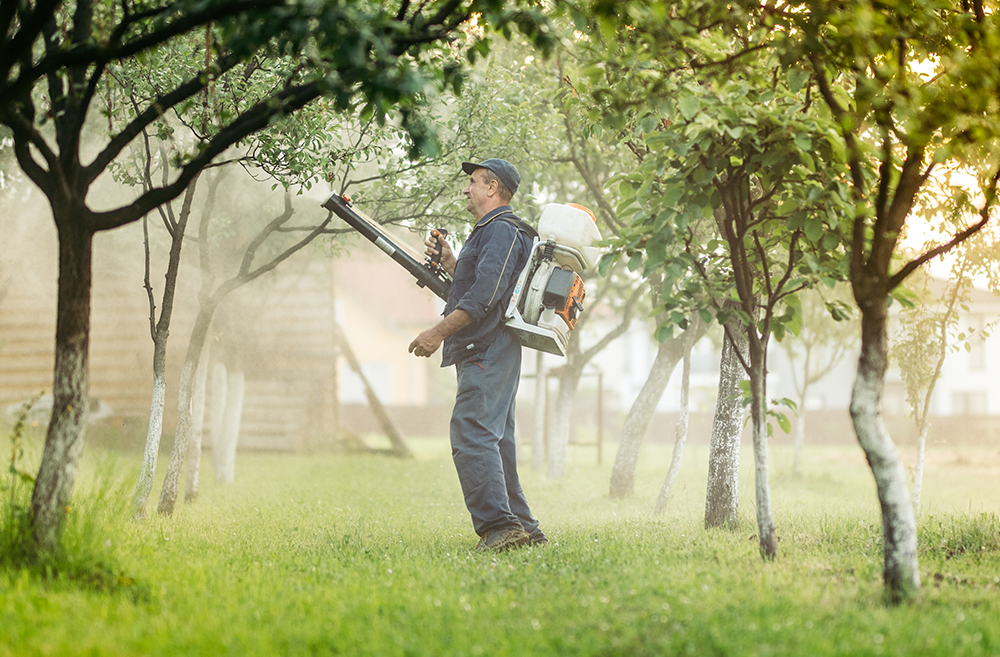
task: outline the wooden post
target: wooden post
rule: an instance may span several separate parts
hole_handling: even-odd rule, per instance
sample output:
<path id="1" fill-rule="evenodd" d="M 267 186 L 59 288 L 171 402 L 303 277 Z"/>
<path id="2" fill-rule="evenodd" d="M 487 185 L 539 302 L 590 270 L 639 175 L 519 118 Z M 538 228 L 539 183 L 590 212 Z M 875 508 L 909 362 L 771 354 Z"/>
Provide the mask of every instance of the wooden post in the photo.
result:
<path id="1" fill-rule="evenodd" d="M 392 422 L 369 382 L 363 373 L 360 364 L 346 339 L 345 334 L 335 320 L 334 325 L 341 352 L 354 372 L 358 375 L 362 382 L 369 405 L 381 427 L 389 439 L 392 446 L 392 452 L 400 456 L 411 457 L 412 453 Z"/>

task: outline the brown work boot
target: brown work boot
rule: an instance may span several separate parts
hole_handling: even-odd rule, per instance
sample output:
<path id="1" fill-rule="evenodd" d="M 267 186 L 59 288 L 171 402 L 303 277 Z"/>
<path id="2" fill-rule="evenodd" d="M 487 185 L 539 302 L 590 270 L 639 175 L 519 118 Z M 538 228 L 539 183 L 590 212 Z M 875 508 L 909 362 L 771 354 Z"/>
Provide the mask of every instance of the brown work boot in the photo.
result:
<path id="1" fill-rule="evenodd" d="M 522 547 L 528 543 L 530 539 L 529 535 L 521 527 L 489 531 L 483 535 L 475 549 L 478 552 L 502 552 L 510 549 Z"/>

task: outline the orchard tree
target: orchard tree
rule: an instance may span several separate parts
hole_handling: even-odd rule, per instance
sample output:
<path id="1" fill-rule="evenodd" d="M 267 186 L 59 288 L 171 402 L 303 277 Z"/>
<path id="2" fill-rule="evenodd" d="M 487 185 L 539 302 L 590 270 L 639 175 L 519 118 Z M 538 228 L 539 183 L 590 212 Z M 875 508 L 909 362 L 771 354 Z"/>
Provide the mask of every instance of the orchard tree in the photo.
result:
<path id="1" fill-rule="evenodd" d="M 926 272 L 918 272 L 909 286 L 914 295 L 912 304 L 898 313 L 899 329 L 892 337 L 890 356 L 897 361 L 906 394 L 906 399 L 917 430 L 917 452 L 912 481 L 912 501 L 915 514 L 919 517 L 927 440 L 931 424 L 930 413 L 933 396 L 948 356 L 963 348 L 971 351 L 972 342 L 986 340 L 990 327 L 968 326 L 963 330 L 960 324 L 960 311 L 968 309 L 968 302 L 972 294 L 976 255 L 967 242 L 959 246 L 946 281 L 936 281 Z"/>
<path id="2" fill-rule="evenodd" d="M 853 308 L 842 295 L 849 292 L 844 284 L 836 284 L 831 290 L 824 285 L 799 296 L 802 313 L 801 326 L 797 334 L 788 334 L 780 344 L 788 357 L 791 368 L 791 377 L 796 396 L 797 414 L 795 425 L 792 473 L 798 475 L 800 467 L 802 450 L 806 436 L 806 404 L 811 390 L 840 364 L 848 352 L 856 348 L 858 340 L 857 323 L 853 320 Z"/>
<path id="3" fill-rule="evenodd" d="M 616 256 L 627 256 L 633 269 L 664 276 L 661 306 L 672 318 L 662 329 L 669 336 L 673 327 L 688 328 L 690 312 L 697 312 L 705 322 L 739 320 L 747 347 L 745 356 L 733 349 L 748 377 L 755 466 L 757 523 L 761 555 L 771 560 L 778 552 L 770 497 L 767 444 L 770 428 L 766 381 L 769 340 L 798 329 L 800 317 L 797 293 L 836 273 L 841 259 L 841 221 L 847 198 L 841 167 L 831 164 L 834 134 L 828 118 L 799 94 L 806 77 L 799 74 L 775 75 L 780 62 L 764 47 L 769 34 L 755 27 L 759 18 L 750 13 L 733 15 L 728 7 L 695 6 L 675 9 L 680 20 L 665 22 L 656 20 L 656 7 L 630 7 L 625 25 L 620 16 L 602 17 L 601 24 L 627 35 L 627 46 L 606 75 L 595 77 L 590 94 L 601 107 L 606 123 L 615 128 L 624 112 L 634 114 L 628 135 L 641 163 L 622 177 L 620 214 L 631 217 L 631 225 L 616 243 Z M 784 415 L 774 414 L 780 424 L 788 424 Z M 710 63 L 693 67 L 692 58 Z"/>
<path id="4" fill-rule="evenodd" d="M 915 516 L 901 459 L 880 415 L 889 346 L 887 327 L 890 297 L 919 266 L 953 248 L 984 227 L 996 211 L 998 168 L 996 155 L 1000 126 L 1000 16 L 994 3 L 908 0 L 890 7 L 861 1 L 837 5 L 807 2 L 772 10 L 768 18 L 788 72 L 806 79 L 805 93 L 822 99 L 834 122 L 837 142 L 836 155 L 849 168 L 852 207 L 849 213 L 848 271 L 854 297 L 861 312 L 861 350 L 850 408 L 855 431 L 874 475 L 883 519 L 884 579 L 888 600 L 895 603 L 916 596 L 920 586 Z M 899 239 L 915 209 L 941 209 L 938 221 L 952 227 L 953 236 L 899 262 Z M 938 170 L 964 165 L 979 183 L 979 204 L 973 204 L 971 193 L 959 190 L 941 200 L 928 183 Z"/>
<path id="5" fill-rule="evenodd" d="M 325 94 L 335 100 L 334 110 L 378 117 L 397 115 L 419 144 L 432 149 L 433 138 L 413 117 L 413 109 L 426 92 L 460 82 L 462 56 L 483 51 L 483 37 L 472 36 L 467 49 L 454 47 L 451 40 L 474 14 L 480 23 L 509 32 L 512 21 L 538 41 L 547 40 L 536 6 L 526 3 L 509 6 L 498 0 L 442 0 L 420 3 L 327 2 L 212 0 L 203 3 L 155 1 L 141 4 L 28 0 L 0 4 L 0 27 L 4 33 L 0 57 L 0 123 L 11 130 L 18 166 L 49 200 L 59 239 L 59 269 L 53 411 L 32 499 L 32 536 L 39 552 L 54 550 L 76 474 L 87 407 L 89 327 L 92 243 L 95 233 L 134 222 L 157 206 L 178 197 L 215 158 L 280 117 L 290 115 Z M 194 101 L 211 84 L 239 84 L 262 69 L 281 72 L 273 85 L 227 113 L 204 140 L 177 155 L 179 169 L 172 179 L 143 192 L 129 203 L 109 208 L 97 206 L 87 193 L 129 145 L 173 107 Z M 154 51 L 183 49 L 192 32 L 208 34 L 205 51 L 189 53 L 205 65 L 138 109 L 127 123 L 89 143 L 91 120 L 109 109 L 103 99 L 110 70 L 119 64 L 151 56 Z"/>
<path id="6" fill-rule="evenodd" d="M 629 497 L 634 493 L 634 484 L 641 446 L 651 420 L 673 373 L 680 362 L 685 361 L 689 375 L 689 363 L 685 359 L 689 356 L 694 344 L 706 334 L 708 325 L 695 313 L 687 330 L 658 341 L 656 354 L 647 377 L 625 418 L 610 480 L 609 494 L 612 499 L 621 499 Z M 676 475 L 686 438 L 687 396 L 685 392 L 681 405 L 681 414 L 684 419 L 675 436 L 675 449 L 670 471 Z M 659 306 L 658 296 L 662 283 L 662 276 L 653 275 L 649 282 L 650 291 L 654 306 Z M 661 312 L 655 318 L 658 325 L 666 324 L 671 320 L 666 312 Z M 669 497 L 669 485 L 663 495 Z"/>
<path id="7" fill-rule="evenodd" d="M 133 516 L 143 518 L 157 465 L 166 393 L 166 352 L 183 244 L 194 240 L 198 244 L 202 286 L 198 326 L 211 323 L 215 309 L 228 293 L 214 297 L 216 276 L 219 239 L 212 234 L 234 228 L 225 222 L 239 221 L 237 213 L 226 212 L 212 224 L 218 187 L 226 179 L 227 184 L 242 187 L 249 181 L 292 189 L 307 189 L 316 181 L 351 172 L 358 159 L 377 157 L 388 140 L 396 144 L 404 131 L 392 125 L 378 125 L 374 118 L 360 123 L 355 117 L 336 112 L 332 101 L 321 97 L 290 117 L 280 117 L 225 153 L 225 159 L 211 164 L 212 169 L 243 167 L 245 176 L 227 176 L 221 171 L 212 177 L 196 238 L 184 238 L 200 176 L 190 181 L 178 210 L 171 201 L 156 209 L 171 242 L 158 317 L 151 280 L 147 218 L 142 218 L 147 261 L 145 287 L 149 298 L 151 333 L 154 345 L 152 398 L 143 460 L 133 498 Z M 273 86 L 280 76 L 254 62 L 245 69 L 239 84 L 214 84 L 202 91 L 198 102 L 174 106 L 132 149 L 134 157 L 118 159 L 111 168 L 116 181 L 150 190 L 154 186 L 153 175 L 169 182 L 173 157 L 187 144 L 204 144 L 227 115 Z M 157 51 L 142 61 L 126 61 L 110 71 L 113 82 L 107 92 L 109 130 L 124 124 L 143 105 L 163 95 L 180 80 L 197 74 L 204 61 L 180 56 L 180 50 Z M 188 475 L 185 499 L 191 502 L 198 494 L 203 396 L 199 397 L 194 389 L 203 389 L 207 368 L 200 368 L 205 335 L 197 329 L 192 335 L 181 377 L 182 389 L 178 391 L 178 426 L 168 474 L 168 500 L 161 508 L 172 511 L 179 481 L 176 475 L 187 444 Z M 307 240 L 291 244 L 279 236 L 292 214 L 279 212 L 286 219 L 268 229 L 262 241 L 252 246 L 252 252 L 278 241 L 295 252 L 326 231 L 326 224 L 296 229 L 309 234 Z M 249 269 L 241 276 L 242 285 L 273 269 L 255 267 L 252 277 Z M 235 450 L 235 438 L 213 450 L 213 457 Z M 199 35 L 187 44 L 192 51 L 198 47 Z M 229 270 L 239 268 L 239 253 L 230 254 L 238 261 Z M 211 28 L 206 28 L 206 38 L 211 39 Z M 255 219 L 252 212 L 243 218 Z"/>

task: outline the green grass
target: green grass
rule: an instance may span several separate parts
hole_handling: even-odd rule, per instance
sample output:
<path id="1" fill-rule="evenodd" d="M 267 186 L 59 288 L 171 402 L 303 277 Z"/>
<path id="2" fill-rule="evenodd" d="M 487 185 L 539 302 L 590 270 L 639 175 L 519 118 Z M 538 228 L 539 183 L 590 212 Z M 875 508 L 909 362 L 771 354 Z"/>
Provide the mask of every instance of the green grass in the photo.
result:
<path id="1" fill-rule="evenodd" d="M 618 503 L 607 498 L 612 452 L 599 467 L 592 448 L 573 447 L 568 477 L 554 482 L 523 467 L 522 479 L 530 502 L 553 544 L 494 556 L 473 553 L 475 542 L 445 439 L 412 440 L 417 458 L 405 461 L 373 456 L 239 454 L 236 484 L 215 485 L 206 461 L 201 496 L 196 504 L 179 506 L 174 518 L 132 523 L 126 511 L 139 456 L 112 457 L 90 449 L 80 479 L 66 539 L 74 569 L 45 576 L 36 569 L 8 566 L 0 571 L 0 655 L 976 655 L 1000 655 L 1000 452 L 954 449 L 929 461 L 920 529 L 922 594 L 917 602 L 894 608 L 884 605 L 881 582 L 881 527 L 870 473 L 857 446 L 808 448 L 803 476 L 791 477 L 788 449 L 772 449 L 772 484 L 780 553 L 776 563 L 763 563 L 756 552 L 751 463 L 743 465 L 742 524 L 738 531 L 706 531 L 702 528 L 707 448 L 690 446 L 667 515 L 655 519 L 650 512 L 669 462 L 669 447 L 645 447 L 634 498 Z M 89 570 L 104 573 L 92 581 L 81 575 Z"/>

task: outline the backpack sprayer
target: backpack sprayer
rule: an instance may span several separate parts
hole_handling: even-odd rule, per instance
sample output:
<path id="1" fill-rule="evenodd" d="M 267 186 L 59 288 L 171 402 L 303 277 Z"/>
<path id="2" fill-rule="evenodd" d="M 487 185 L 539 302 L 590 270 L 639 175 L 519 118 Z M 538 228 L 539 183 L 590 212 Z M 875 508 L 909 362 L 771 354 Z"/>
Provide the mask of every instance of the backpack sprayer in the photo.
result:
<path id="1" fill-rule="evenodd" d="M 593 245 L 601 239 L 593 214 L 582 206 L 571 204 L 549 204 L 543 210 L 528 261 L 517 281 L 505 314 L 506 323 L 517 333 L 523 346 L 565 357 L 569 337 L 583 308 L 585 290 L 581 274 L 596 264 L 601 252 Z M 419 286 L 428 288 L 446 302 L 452 279 L 435 258 L 423 257 L 410 247 L 387 232 L 376 222 L 353 206 L 349 197 L 334 193 L 322 206 L 336 214 L 414 276 Z M 437 228 L 437 233 L 447 236 L 447 231 Z"/>
<path id="2" fill-rule="evenodd" d="M 574 204 L 549 204 L 544 208 L 538 224 L 538 236 L 533 245 L 528 261 L 517 282 L 505 315 L 507 325 L 517 332 L 523 346 L 565 357 L 570 332 L 575 328 L 577 319 L 584 308 L 585 289 L 581 274 L 596 263 L 600 255 L 599 249 L 594 246 L 601 238 L 594 216 L 587 208 Z"/>

